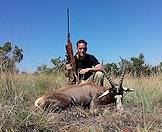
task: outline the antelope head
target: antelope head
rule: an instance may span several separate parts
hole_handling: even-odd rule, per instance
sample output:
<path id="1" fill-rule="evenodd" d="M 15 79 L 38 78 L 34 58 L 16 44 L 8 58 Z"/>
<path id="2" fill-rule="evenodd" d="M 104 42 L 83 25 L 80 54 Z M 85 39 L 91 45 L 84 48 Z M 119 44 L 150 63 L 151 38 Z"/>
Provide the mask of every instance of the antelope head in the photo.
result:
<path id="1" fill-rule="evenodd" d="M 113 103 L 114 102 L 115 102 L 117 107 L 117 110 L 123 110 L 122 100 L 123 96 L 123 94 L 124 90 L 126 92 L 132 91 L 135 89 L 132 89 L 125 87 L 122 86 L 125 73 L 125 68 L 123 68 L 121 78 L 119 82 L 119 84 L 113 82 L 110 77 L 105 73 L 107 72 L 104 72 L 105 75 L 109 82 L 111 86 L 108 90 L 106 90 L 103 94 L 98 97 L 100 99 L 105 96 L 110 96 L 110 97 Z"/>

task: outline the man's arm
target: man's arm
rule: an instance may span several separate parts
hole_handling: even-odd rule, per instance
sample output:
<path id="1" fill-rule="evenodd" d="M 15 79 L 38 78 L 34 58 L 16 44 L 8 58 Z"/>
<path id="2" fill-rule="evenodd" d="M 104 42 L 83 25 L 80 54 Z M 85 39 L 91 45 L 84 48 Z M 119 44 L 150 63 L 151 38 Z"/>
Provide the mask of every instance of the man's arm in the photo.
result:
<path id="1" fill-rule="evenodd" d="M 90 68 L 81 69 L 79 73 L 82 74 L 84 74 L 88 72 L 92 72 L 103 71 L 103 67 L 102 64 L 98 64 L 94 67 Z"/>
<path id="2" fill-rule="evenodd" d="M 97 64 L 95 67 L 89 68 L 89 72 L 90 72 L 103 71 L 103 67 L 102 64 Z"/>

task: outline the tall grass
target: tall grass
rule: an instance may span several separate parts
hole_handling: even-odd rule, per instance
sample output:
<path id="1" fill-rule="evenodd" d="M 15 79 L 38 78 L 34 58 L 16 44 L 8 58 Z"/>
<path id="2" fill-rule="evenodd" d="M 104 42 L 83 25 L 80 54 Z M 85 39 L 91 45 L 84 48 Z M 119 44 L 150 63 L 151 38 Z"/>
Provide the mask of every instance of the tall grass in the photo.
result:
<path id="1" fill-rule="evenodd" d="M 129 93 L 125 93 L 123 101 L 125 110 L 124 114 L 119 115 L 112 110 L 110 106 L 99 108 L 97 115 L 92 115 L 86 110 L 81 109 L 82 113 L 81 113 L 74 109 L 68 110 L 61 113 L 47 113 L 41 110 L 35 110 L 34 106 L 34 101 L 40 96 L 45 93 L 56 89 L 60 87 L 68 84 L 67 80 L 63 74 L 59 73 L 53 74 L 41 74 L 35 75 L 21 74 L 14 74 L 11 86 L 16 89 L 16 94 L 10 96 L 6 89 L 6 81 L 2 74 L 1 76 L 0 85 L 0 130 L 3 131 L 66 131 L 74 130 L 77 131 L 117 131 L 121 130 L 125 128 L 137 129 L 141 131 L 148 131 L 157 129 L 162 129 L 162 105 L 162 74 L 157 77 L 147 77 L 135 78 L 128 76 L 125 77 L 124 82 L 124 86 L 135 89 L 135 91 Z M 108 85 L 106 80 L 104 84 Z M 120 80 L 117 78 L 113 80 Z"/>
<path id="2" fill-rule="evenodd" d="M 67 80 L 64 78 L 63 74 L 54 74 L 49 75 L 45 74 L 33 75 L 29 75 L 21 74 L 23 75 L 15 74 L 13 80 L 9 80 L 14 82 L 14 85 L 8 87 L 15 87 L 17 92 L 16 91 L 17 95 L 10 95 L 9 93 L 5 92 L 6 90 L 6 81 L 4 76 L 1 76 L 0 85 L 0 129 L 9 131 L 21 129 L 23 125 L 24 126 L 30 126 L 30 124 L 36 123 L 38 127 L 38 128 L 42 128 L 46 126 L 47 124 L 45 116 L 35 114 L 33 110 L 34 110 L 33 104 L 36 99 L 37 98 L 46 92 L 48 92 L 62 86 L 66 84 Z"/>

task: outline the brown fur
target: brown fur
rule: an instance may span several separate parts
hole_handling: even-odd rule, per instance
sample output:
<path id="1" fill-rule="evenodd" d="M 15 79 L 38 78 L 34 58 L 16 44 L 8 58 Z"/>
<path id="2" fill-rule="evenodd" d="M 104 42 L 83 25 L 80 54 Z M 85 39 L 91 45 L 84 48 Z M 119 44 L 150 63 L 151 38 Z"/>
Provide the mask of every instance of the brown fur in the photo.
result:
<path id="1" fill-rule="evenodd" d="M 43 108 L 46 108 L 50 106 L 55 109 L 63 109 L 69 106 L 74 105 L 81 105 L 84 107 L 89 106 L 87 107 L 93 108 L 97 106 L 98 105 L 106 105 L 111 103 L 115 103 L 120 102 L 122 101 L 123 93 L 123 91 L 131 91 L 134 89 L 129 89 L 124 87 L 124 90 L 123 88 L 120 84 L 120 86 L 114 83 L 113 83 L 109 89 L 109 91 L 106 95 L 102 94 L 106 92 L 104 91 L 107 91 L 105 87 L 99 86 L 93 83 L 85 83 L 87 84 L 75 85 L 71 85 L 63 87 L 62 87 L 43 96 L 39 98 L 35 101 L 35 106 Z M 115 96 L 117 95 L 121 95 L 121 99 L 116 102 L 116 99 Z M 120 105 L 122 105 L 121 103 Z M 102 96 L 103 95 L 105 96 Z"/>
<path id="2" fill-rule="evenodd" d="M 51 92 L 41 97 L 42 98 L 38 100 L 40 101 L 37 101 L 38 99 L 35 101 L 35 106 L 44 107 L 52 106 L 65 109 L 64 108 L 70 105 L 77 105 L 77 104 L 85 106 L 88 105 L 88 106 L 91 105 L 90 107 L 93 107 L 97 104 L 95 103 L 106 104 L 111 102 L 109 101 L 105 101 L 105 97 L 103 97 L 100 101 L 96 101 L 98 100 L 97 97 L 103 93 L 106 90 L 105 87 L 102 87 L 97 85 L 93 83 L 87 83 L 85 84 L 77 85 L 73 85 L 62 87 L 57 90 Z"/>

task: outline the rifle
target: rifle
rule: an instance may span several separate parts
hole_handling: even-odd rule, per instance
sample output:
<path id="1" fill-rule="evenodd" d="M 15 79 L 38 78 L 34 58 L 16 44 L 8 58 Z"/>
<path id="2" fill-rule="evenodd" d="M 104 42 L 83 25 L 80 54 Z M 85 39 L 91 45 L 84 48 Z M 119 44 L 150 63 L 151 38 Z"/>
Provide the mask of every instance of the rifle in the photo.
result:
<path id="1" fill-rule="evenodd" d="M 67 38 L 68 36 L 66 47 L 66 62 L 67 60 L 66 64 L 70 64 L 70 66 L 66 67 L 67 73 L 65 74 L 68 78 L 69 76 L 69 81 L 72 85 L 73 84 L 75 79 L 76 79 L 76 84 L 80 83 L 79 82 L 79 80 L 76 73 L 76 65 L 74 56 L 73 51 L 72 44 L 70 39 L 69 24 L 69 9 L 67 9 L 68 19 L 68 34 Z"/>

